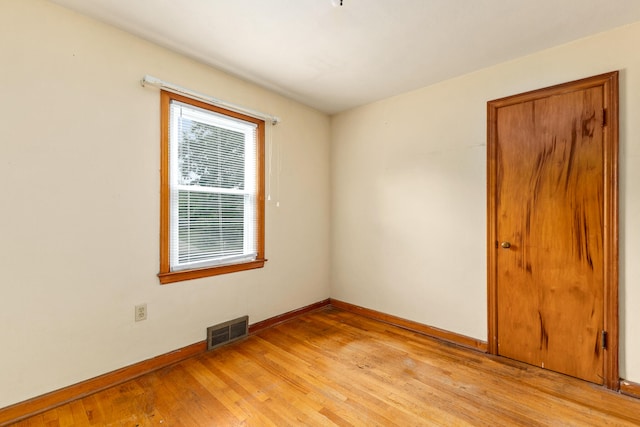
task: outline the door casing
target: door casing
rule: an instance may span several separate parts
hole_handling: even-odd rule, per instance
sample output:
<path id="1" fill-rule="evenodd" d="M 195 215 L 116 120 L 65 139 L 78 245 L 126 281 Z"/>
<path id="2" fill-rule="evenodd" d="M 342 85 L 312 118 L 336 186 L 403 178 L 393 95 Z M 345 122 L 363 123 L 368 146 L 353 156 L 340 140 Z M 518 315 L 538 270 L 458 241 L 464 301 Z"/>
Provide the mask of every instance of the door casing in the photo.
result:
<path id="1" fill-rule="evenodd" d="M 499 108 L 517 103 L 526 102 L 559 94 L 601 86 L 603 88 L 606 125 L 603 129 L 604 189 L 603 211 L 604 279 L 604 329 L 607 333 L 607 344 L 603 354 L 603 383 L 607 388 L 618 391 L 620 383 L 618 359 L 619 355 L 618 284 L 619 273 L 618 268 L 619 255 L 618 250 L 618 173 L 619 119 L 618 70 L 608 73 L 507 97 L 487 102 L 487 248 L 488 342 L 488 352 L 494 355 L 498 355 L 498 336 L 497 283 L 498 279 L 497 262 L 497 243 L 500 239 L 497 235 L 497 190 L 498 186 L 497 115 Z"/>

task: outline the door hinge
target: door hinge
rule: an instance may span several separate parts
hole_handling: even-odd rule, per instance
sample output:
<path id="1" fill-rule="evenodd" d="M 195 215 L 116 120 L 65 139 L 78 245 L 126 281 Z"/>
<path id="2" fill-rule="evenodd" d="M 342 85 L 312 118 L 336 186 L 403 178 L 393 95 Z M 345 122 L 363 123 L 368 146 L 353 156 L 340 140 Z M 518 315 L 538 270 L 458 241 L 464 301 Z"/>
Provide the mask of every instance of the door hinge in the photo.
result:
<path id="1" fill-rule="evenodd" d="M 606 127 L 607 125 L 607 109 L 603 109 L 602 112 L 602 127 Z"/>
<path id="2" fill-rule="evenodd" d="M 602 349 L 607 349 L 607 332 L 603 330 L 601 333 L 601 345 Z"/>

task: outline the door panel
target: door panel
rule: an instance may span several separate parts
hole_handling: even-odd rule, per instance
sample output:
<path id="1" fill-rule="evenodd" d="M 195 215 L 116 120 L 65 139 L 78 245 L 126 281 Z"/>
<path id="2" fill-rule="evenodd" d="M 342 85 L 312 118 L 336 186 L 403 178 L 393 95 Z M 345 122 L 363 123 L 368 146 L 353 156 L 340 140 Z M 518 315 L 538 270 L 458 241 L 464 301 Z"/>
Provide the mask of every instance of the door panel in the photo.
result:
<path id="1" fill-rule="evenodd" d="M 554 91 L 550 89 L 489 102 L 489 248 L 490 350 L 497 354 L 600 384 L 612 385 L 605 378 L 617 374 L 617 364 L 604 363 L 608 355 L 602 345 L 602 332 L 611 326 L 611 296 L 616 297 L 615 312 L 617 318 L 617 277 L 611 271 L 611 210 L 618 207 L 610 198 L 618 193 L 611 190 L 612 143 L 606 115 L 611 90 L 602 84 L 580 84 L 569 88 L 567 84 Z M 614 294 L 611 289 L 611 278 L 616 278 Z"/>
<path id="2" fill-rule="evenodd" d="M 601 87 L 540 99 L 505 107 L 499 110 L 497 119 L 498 139 L 498 168 L 501 174 L 497 200 L 498 225 L 497 232 L 500 239 L 511 243 L 511 248 L 498 250 L 498 354 L 595 382 L 602 383 L 602 367 L 600 334 L 603 329 L 603 220 L 602 213 L 603 187 L 602 130 L 603 108 Z"/>

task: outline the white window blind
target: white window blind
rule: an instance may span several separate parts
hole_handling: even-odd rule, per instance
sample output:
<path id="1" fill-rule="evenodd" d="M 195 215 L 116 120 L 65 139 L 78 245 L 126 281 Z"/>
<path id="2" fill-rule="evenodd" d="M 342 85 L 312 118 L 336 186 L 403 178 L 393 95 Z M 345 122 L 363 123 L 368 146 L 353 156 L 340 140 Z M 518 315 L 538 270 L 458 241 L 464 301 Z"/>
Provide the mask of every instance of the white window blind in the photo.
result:
<path id="1" fill-rule="evenodd" d="M 255 261 L 257 255 L 256 222 L 256 163 L 257 149 L 255 124 L 175 101 L 171 101 L 169 138 L 170 226 L 170 270 L 174 271 Z"/>

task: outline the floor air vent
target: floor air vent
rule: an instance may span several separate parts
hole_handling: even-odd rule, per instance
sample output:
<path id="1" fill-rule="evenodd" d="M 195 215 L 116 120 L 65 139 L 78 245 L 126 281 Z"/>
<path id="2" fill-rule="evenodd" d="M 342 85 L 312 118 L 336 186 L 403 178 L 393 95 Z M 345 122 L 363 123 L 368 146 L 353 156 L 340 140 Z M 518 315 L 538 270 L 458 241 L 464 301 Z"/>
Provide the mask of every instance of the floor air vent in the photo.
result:
<path id="1" fill-rule="evenodd" d="M 249 335 L 248 334 L 248 316 L 243 316 L 243 317 L 213 326 L 207 328 L 207 351 Z"/>

